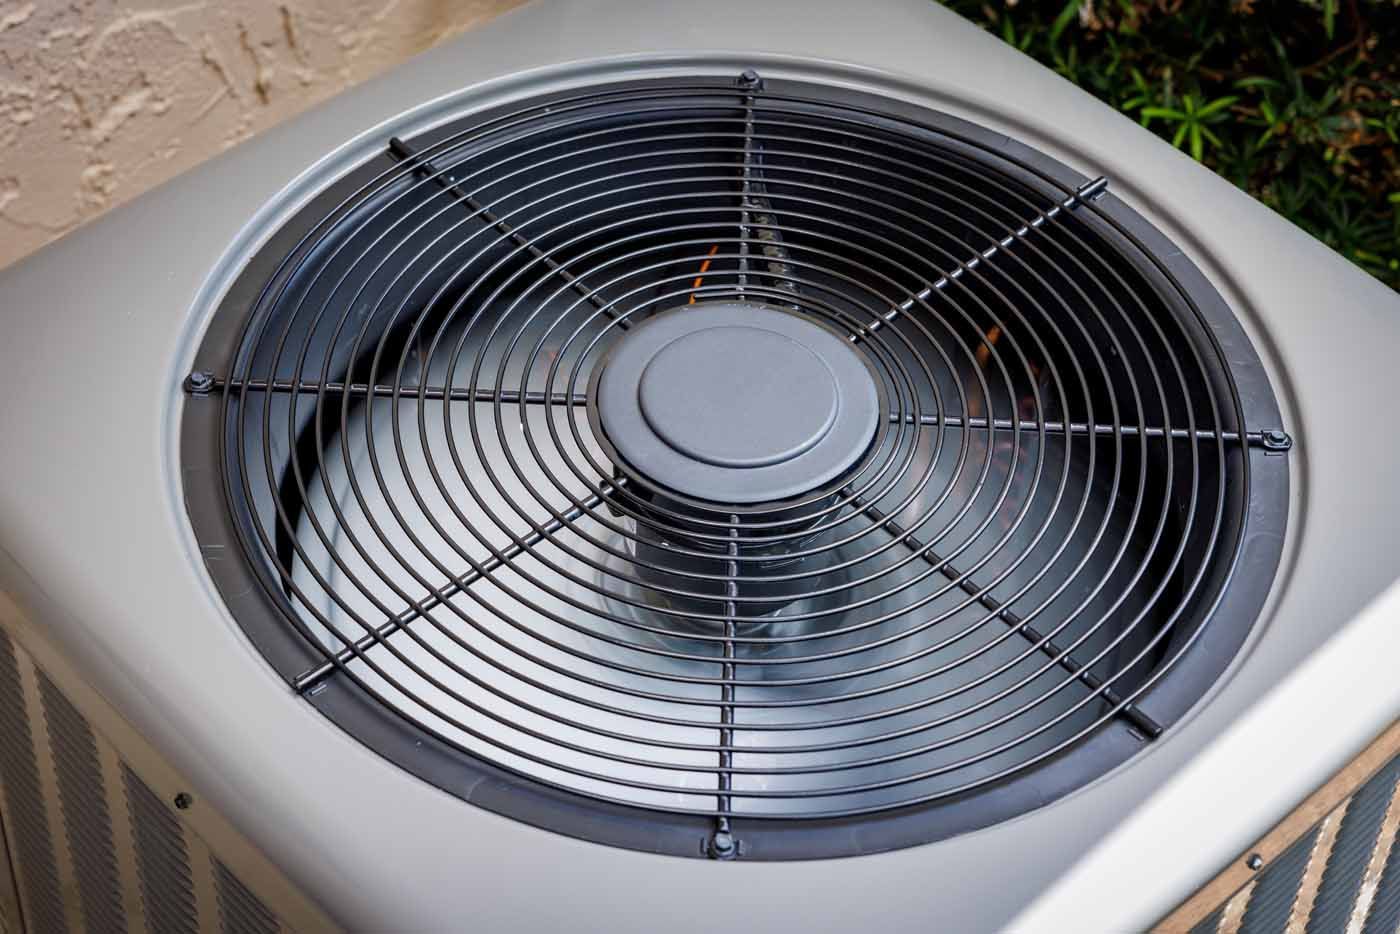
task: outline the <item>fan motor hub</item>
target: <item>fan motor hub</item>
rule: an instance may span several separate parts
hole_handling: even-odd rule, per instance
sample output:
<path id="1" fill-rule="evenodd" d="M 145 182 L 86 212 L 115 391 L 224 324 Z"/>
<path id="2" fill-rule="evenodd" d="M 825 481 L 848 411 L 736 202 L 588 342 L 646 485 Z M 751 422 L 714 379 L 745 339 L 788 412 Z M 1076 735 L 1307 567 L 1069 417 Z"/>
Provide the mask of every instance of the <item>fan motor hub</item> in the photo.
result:
<path id="1" fill-rule="evenodd" d="M 660 486 L 713 503 L 748 505 L 785 500 L 805 494 L 844 475 L 860 461 L 878 430 L 880 407 L 875 379 L 859 353 L 837 334 L 811 319 L 775 307 L 739 302 L 693 304 L 666 311 L 638 325 L 619 341 L 603 363 L 596 394 L 600 423 L 610 443 L 631 468 Z"/>
<path id="2" fill-rule="evenodd" d="M 831 371 L 810 348 L 776 331 L 750 326 L 714 326 L 692 331 L 668 344 L 647 363 L 638 386 L 638 401 L 648 427 L 671 448 L 704 463 L 722 467 L 743 468 L 760 467 L 785 462 L 808 451 L 829 433 L 839 411 L 840 393 Z"/>

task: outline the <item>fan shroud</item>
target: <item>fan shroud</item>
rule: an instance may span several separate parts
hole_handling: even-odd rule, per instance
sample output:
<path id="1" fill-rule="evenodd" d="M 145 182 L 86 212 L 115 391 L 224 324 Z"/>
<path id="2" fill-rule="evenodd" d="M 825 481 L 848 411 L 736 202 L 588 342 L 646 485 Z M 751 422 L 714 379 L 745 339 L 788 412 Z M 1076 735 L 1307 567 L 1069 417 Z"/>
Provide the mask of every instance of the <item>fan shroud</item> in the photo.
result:
<path id="1" fill-rule="evenodd" d="M 1044 157 L 958 119 L 867 95 L 803 83 L 694 78 L 611 85 L 520 104 L 424 134 L 343 179 L 296 215 L 250 264 L 213 323 L 200 356 L 224 361 L 211 387 L 223 405 L 187 408 L 187 463 L 215 464 L 226 479 L 222 508 L 191 513 L 241 537 L 249 562 L 214 571 L 226 594 L 262 585 L 234 614 L 272 664 L 336 723 L 406 768 L 480 805 L 556 830 L 636 848 L 710 857 L 717 822 L 737 835 L 745 858 L 810 858 L 909 846 L 1001 820 L 1069 792 L 1131 756 L 1201 696 L 1228 663 L 1255 618 L 1272 574 L 1229 581 L 1250 515 L 1283 513 L 1287 459 L 1254 476 L 1273 405 L 1258 360 L 1224 361 L 1212 329 L 1239 327 L 1203 278 L 1184 286 L 1159 260 L 1166 241 L 1118 201 Z M 855 474 L 790 503 L 714 504 L 657 484 L 613 451 L 590 406 L 589 354 L 574 347 L 566 383 L 471 332 L 466 320 L 572 331 L 602 347 L 629 315 L 703 313 L 706 301 L 735 298 L 805 312 L 878 348 L 882 425 Z M 470 219 L 489 245 L 462 276 L 495 297 L 455 312 L 421 294 L 466 295 L 446 272 L 380 302 L 342 301 L 333 313 L 372 324 L 396 304 L 415 313 L 457 357 L 411 364 L 414 337 L 388 326 L 377 349 L 387 371 L 288 305 L 329 307 L 337 289 L 299 279 L 298 263 L 381 288 L 345 257 L 365 217 L 410 190 L 402 221 L 442 238 Z M 635 131 L 635 109 L 650 107 L 676 125 L 639 173 L 648 203 L 688 205 L 659 232 L 646 226 L 648 206 L 615 217 L 603 235 L 537 163 L 511 176 L 528 197 L 492 177 L 472 193 L 465 178 L 483 152 L 458 140 L 482 133 L 508 166 L 524 147 L 569 175 L 578 140 L 550 137 L 574 107 L 590 133 Z M 1120 286 L 1096 283 L 1103 308 L 1134 295 L 1198 368 L 1144 410 L 1131 370 L 1152 357 L 1144 350 L 1073 378 L 1049 371 L 1091 354 L 1095 340 L 1046 345 L 1047 335 L 1072 323 L 1075 310 L 1042 298 L 1036 283 L 1098 260 Z M 890 216 L 918 218 L 890 181 L 907 148 L 931 151 L 964 188 L 991 177 L 1012 207 L 982 195 L 983 228 L 932 200 L 949 262 L 912 269 L 879 254 L 918 255 L 902 230 L 883 232 L 850 191 L 813 197 L 842 184 L 890 199 Z M 437 487 L 429 514 L 455 516 L 452 528 L 411 523 L 387 534 L 352 516 L 388 518 L 432 458 L 448 465 L 461 438 L 485 468 L 499 450 L 530 451 L 529 428 L 571 451 L 533 477 L 460 474 Z M 1009 748 L 1018 755 L 995 761 L 1001 707 L 966 685 L 999 666 L 1055 702 L 1027 709 L 1060 722 Z M 340 593 L 316 574 L 338 564 L 297 544 L 327 536 L 342 545 L 357 532 L 418 553 L 387 574 L 363 563 L 378 581 Z M 393 678 L 366 672 L 372 629 L 417 606 L 467 575 L 473 583 L 434 605 L 444 619 L 420 642 L 406 623 L 387 635 L 413 647 Z M 463 707 L 509 732 L 483 735 L 422 712 L 492 672 L 514 697 L 495 711 Z M 896 735 L 867 760 L 744 742 L 802 735 L 805 746 L 869 749 L 856 721 L 963 750 L 942 762 Z M 544 692 L 556 733 L 524 756 L 501 755 L 544 673 L 577 682 Z M 1062 568 L 1038 579 L 1012 562 L 1084 561 L 1089 581 L 1123 599 L 1086 600 L 1103 618 L 1097 629 L 1062 618 L 1084 595 Z M 1175 616 L 1096 556 L 1080 523 L 1100 526 L 1174 602 Z M 826 721 L 761 719 L 815 708 L 829 685 L 898 702 L 865 710 L 827 699 Z M 972 659 L 925 638 L 933 604 L 983 650 Z M 1145 533 L 1113 507 L 1123 475 L 1144 475 L 1131 501 L 1163 505 Z M 941 737 L 927 716 L 890 713 L 942 693 L 967 699 Z M 651 724 L 639 747 L 672 756 L 643 761 L 633 735 L 580 752 L 574 735 L 619 734 L 617 717 Z M 317 366 L 270 364 L 262 335 L 278 326 Z M 822 118 L 864 142 L 865 169 L 806 126 Z M 567 191 L 606 207 L 618 181 L 585 169 Z M 345 493 L 372 447 L 385 453 L 374 493 Z M 1033 529 L 999 558 L 976 528 Z M 637 306 L 615 317 L 590 283 L 611 267 L 607 286 Z M 920 764 L 952 780 L 872 771 L 871 759 Z M 750 566 L 733 601 L 715 600 L 727 564 Z M 529 629 L 512 669 L 484 648 Z M 638 681 L 594 683 L 562 662 L 585 663 Z M 298 500 L 304 516 L 337 516 L 331 533 L 278 512 Z M 639 261 L 617 245 L 630 228 L 656 248 Z M 646 704 L 627 715 L 597 699 L 619 689 Z M 565 231 L 536 238 L 518 219 L 545 215 Z M 482 621 L 493 618 L 474 654 L 454 638 Z M 587 516 L 590 541 L 557 541 L 556 532 Z M 694 156 L 697 125 L 729 142 Z M 885 623 L 840 621 L 884 600 Z M 517 342 L 538 356 L 553 349 L 526 327 Z M 830 546 L 880 537 L 874 557 Z M 405 692 L 404 678 L 431 659 L 441 667 Z M 954 324 L 941 301 L 988 313 Z M 1196 551 L 1189 575 L 1172 564 L 1173 546 Z M 1119 628 L 1119 611 L 1147 619 L 1140 635 Z M 559 629 L 594 648 L 547 645 Z M 836 659 L 803 659 L 803 645 L 824 645 Z M 876 670 L 855 678 L 840 666 L 853 657 Z M 902 695 L 889 682 L 914 676 L 924 687 Z M 261 461 L 301 464 L 307 473 L 262 469 Z M 529 145 L 528 120 L 541 120 L 545 142 Z M 876 650 L 904 644 L 904 668 Z M 596 780 L 599 759 L 629 770 Z M 806 591 L 829 589 L 839 602 L 814 603 Z M 939 659 L 957 681 L 928 676 Z M 1137 394 L 1132 419 L 1114 405 Z M 852 576 L 887 581 L 860 592 Z M 582 558 L 589 575 L 559 571 Z M 931 452 L 961 448 L 953 465 Z M 428 527 L 442 541 L 413 542 Z M 1044 257 L 1058 245 L 1064 269 Z M 380 183 L 380 201 L 359 194 Z"/>

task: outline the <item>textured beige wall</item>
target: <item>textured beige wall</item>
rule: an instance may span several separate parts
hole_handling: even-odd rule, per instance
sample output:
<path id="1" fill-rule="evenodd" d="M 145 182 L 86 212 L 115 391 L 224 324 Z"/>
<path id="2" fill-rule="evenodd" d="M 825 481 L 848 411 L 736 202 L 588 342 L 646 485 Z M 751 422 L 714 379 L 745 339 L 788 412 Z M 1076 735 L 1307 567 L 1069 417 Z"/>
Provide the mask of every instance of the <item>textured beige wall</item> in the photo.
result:
<path id="1" fill-rule="evenodd" d="M 518 0 L 25 0 L 0 0 L 0 268 L 136 194 L 330 95 L 450 36 L 517 4 Z"/>

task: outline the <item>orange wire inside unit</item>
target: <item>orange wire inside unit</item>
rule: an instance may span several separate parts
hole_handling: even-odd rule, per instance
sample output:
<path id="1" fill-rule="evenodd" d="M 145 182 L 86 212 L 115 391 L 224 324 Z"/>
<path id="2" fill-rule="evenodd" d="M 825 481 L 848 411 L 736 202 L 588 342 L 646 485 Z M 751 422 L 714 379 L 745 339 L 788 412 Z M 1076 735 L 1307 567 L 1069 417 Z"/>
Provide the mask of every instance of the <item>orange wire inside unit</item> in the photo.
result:
<path id="1" fill-rule="evenodd" d="M 986 340 L 979 345 L 975 353 L 975 357 L 979 366 L 985 369 L 989 359 L 991 349 L 997 342 L 1002 333 L 998 326 L 994 326 L 986 332 Z"/>
<path id="2" fill-rule="evenodd" d="M 707 258 L 703 261 L 699 269 L 699 273 L 692 283 L 692 293 L 689 298 L 688 304 L 695 304 L 696 298 L 694 294 L 694 290 L 698 290 L 702 285 L 704 276 L 708 271 L 711 265 L 712 259 L 716 254 L 719 248 L 719 243 L 712 245 L 707 254 Z"/>

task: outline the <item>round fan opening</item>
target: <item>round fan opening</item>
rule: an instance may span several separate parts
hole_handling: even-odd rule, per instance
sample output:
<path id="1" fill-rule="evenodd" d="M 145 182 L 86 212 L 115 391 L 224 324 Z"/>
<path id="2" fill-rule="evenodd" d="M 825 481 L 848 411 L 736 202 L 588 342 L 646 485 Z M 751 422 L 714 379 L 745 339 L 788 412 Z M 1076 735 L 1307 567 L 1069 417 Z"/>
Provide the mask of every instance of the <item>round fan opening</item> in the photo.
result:
<path id="1" fill-rule="evenodd" d="M 1237 323 L 1204 278 L 1100 180 L 1085 179 L 1038 153 L 954 118 L 867 94 L 745 75 L 589 87 L 493 110 L 403 141 L 326 188 L 257 253 L 213 320 L 199 358 L 208 371 L 186 407 L 186 468 L 191 517 L 202 545 L 232 546 L 211 568 L 237 620 L 293 689 L 383 756 L 478 805 L 565 833 L 638 849 L 713 858 L 783 859 L 846 855 L 931 841 L 1032 810 L 1102 775 L 1158 738 L 1220 676 L 1256 619 L 1279 555 L 1245 551 L 1246 526 L 1281 522 L 1288 484 L 1269 384 Z"/>

